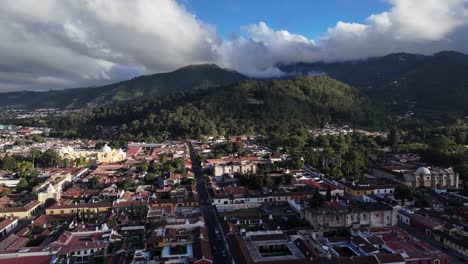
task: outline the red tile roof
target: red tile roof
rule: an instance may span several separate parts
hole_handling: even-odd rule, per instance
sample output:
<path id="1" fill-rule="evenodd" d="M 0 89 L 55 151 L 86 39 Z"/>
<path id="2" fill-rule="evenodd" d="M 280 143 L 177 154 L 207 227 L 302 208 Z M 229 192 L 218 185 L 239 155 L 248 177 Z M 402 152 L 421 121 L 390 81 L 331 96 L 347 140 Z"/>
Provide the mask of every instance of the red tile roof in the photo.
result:
<path id="1" fill-rule="evenodd" d="M 29 257 L 16 257 L 8 259 L 0 259 L 0 264 L 49 264 L 51 260 L 52 256 L 33 256 Z"/>

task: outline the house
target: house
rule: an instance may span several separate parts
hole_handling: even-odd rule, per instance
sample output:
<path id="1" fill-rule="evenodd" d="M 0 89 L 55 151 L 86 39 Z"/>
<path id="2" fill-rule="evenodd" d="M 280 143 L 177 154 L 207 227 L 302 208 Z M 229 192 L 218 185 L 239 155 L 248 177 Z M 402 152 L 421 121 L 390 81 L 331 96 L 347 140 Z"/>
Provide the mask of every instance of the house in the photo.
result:
<path id="1" fill-rule="evenodd" d="M 0 208 L 0 217 L 10 217 L 27 218 L 33 215 L 39 207 L 41 203 L 37 200 L 33 200 L 26 203 L 22 206 L 14 207 L 8 207 Z"/>
<path id="2" fill-rule="evenodd" d="M 75 214 L 79 212 L 85 213 L 90 212 L 90 213 L 111 211 L 112 207 L 112 202 L 88 203 L 64 203 L 60 201 L 46 209 L 46 214 L 50 215 L 57 214 Z"/>
<path id="3" fill-rule="evenodd" d="M 7 217 L 0 222 L 0 238 L 2 238 L 4 237 L 12 230 L 18 225 L 18 218 L 16 217 Z"/>

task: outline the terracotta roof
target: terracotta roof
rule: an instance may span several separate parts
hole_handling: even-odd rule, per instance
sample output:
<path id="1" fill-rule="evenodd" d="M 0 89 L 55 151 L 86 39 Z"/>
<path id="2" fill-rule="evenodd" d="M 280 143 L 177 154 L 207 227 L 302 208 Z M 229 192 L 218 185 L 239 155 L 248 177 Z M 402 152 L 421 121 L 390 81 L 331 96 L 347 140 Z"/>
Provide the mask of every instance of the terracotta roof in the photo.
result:
<path id="1" fill-rule="evenodd" d="M 8 247 L 7 250 L 16 250 L 20 248 L 24 245 L 29 241 L 29 238 L 25 237 L 20 237 Z"/>
<path id="2" fill-rule="evenodd" d="M 415 221 L 429 228 L 435 228 L 441 226 L 443 226 L 443 223 L 433 218 L 424 216 L 417 214 L 413 214 L 415 215 L 411 216 L 411 220 L 412 222 Z"/>
<path id="3" fill-rule="evenodd" d="M 98 203 L 89 203 L 75 204 L 71 204 L 57 203 L 46 209 L 48 210 L 65 209 L 84 208 L 89 208 L 108 207 L 112 207 L 112 203 L 110 202 L 102 202 Z"/>
<path id="4" fill-rule="evenodd" d="M 25 212 L 30 210 L 40 205 L 40 202 L 36 200 L 34 200 L 27 203 L 27 204 L 21 207 L 12 207 L 2 208 L 0 209 L 0 213 L 4 213 L 21 212 Z"/>
<path id="5" fill-rule="evenodd" d="M 15 234 L 10 234 L 0 242 L 0 250 L 4 250 L 14 243 L 19 237 Z"/>
<path id="6" fill-rule="evenodd" d="M 405 260 L 401 254 L 396 253 L 394 254 L 377 254 L 375 255 L 379 261 L 379 263 L 392 263 L 405 262 Z"/>
<path id="7" fill-rule="evenodd" d="M 193 252 L 194 256 L 197 260 L 206 259 L 211 261 L 213 259 L 210 245 L 209 241 L 207 239 L 203 238 L 204 239 L 197 239 L 193 245 Z"/>
<path id="8" fill-rule="evenodd" d="M 8 259 L 0 259 L 0 264 L 49 264 L 51 260 L 52 256 L 33 256 L 29 257 L 16 257 Z"/>

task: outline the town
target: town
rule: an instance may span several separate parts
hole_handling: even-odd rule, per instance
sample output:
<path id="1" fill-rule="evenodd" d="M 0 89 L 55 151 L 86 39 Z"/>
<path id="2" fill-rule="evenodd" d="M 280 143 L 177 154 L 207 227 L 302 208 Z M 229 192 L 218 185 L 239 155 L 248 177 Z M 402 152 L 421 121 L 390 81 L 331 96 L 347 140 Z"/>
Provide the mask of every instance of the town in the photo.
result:
<path id="1" fill-rule="evenodd" d="M 295 150 L 276 146 L 261 136 L 208 136 L 198 139 L 156 142 L 142 142 L 86 140 L 50 137 L 48 128 L 5 125 L 0 127 L 0 206 L 0 263 L 62 263 L 329 263 L 463 263 L 468 260 L 468 197 L 464 196 L 462 180 L 453 168 L 434 166 L 423 161 L 417 153 L 395 151 L 374 142 L 387 135 L 331 125 L 312 131 L 309 136 L 314 145 L 310 153 L 303 153 L 304 145 L 294 140 Z M 373 145 L 382 154 L 374 155 L 372 165 L 362 169 L 359 156 L 346 154 L 331 161 L 327 153 L 329 144 L 337 151 L 354 141 Z M 333 169 L 332 164 L 344 163 Z"/>

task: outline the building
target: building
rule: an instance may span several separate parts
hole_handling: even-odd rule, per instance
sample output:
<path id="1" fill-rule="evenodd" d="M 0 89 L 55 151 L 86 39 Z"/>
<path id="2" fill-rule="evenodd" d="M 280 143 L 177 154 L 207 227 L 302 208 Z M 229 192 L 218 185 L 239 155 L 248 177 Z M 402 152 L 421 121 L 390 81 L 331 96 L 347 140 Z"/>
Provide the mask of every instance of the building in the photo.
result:
<path id="1" fill-rule="evenodd" d="M 0 222 L 0 238 L 2 238 L 4 237 L 12 230 L 18 225 L 18 218 L 16 217 L 7 217 Z"/>
<path id="2" fill-rule="evenodd" d="M 123 161 L 126 159 L 126 154 L 123 150 L 119 149 L 112 149 L 107 144 L 99 150 L 76 150 L 70 146 L 63 147 L 58 151 L 59 155 L 62 159 L 69 159 L 74 160 L 80 158 L 84 158 L 88 161 L 96 163 L 111 163 Z"/>
<path id="3" fill-rule="evenodd" d="M 225 174 L 243 174 L 250 173 L 255 174 L 258 168 L 257 164 L 261 162 L 265 162 L 267 161 L 256 157 L 249 157 L 245 158 L 230 158 L 212 159 L 208 159 L 204 167 L 212 170 L 215 177 L 219 177 Z"/>
<path id="4" fill-rule="evenodd" d="M 415 171 L 407 171 L 403 173 L 405 184 L 409 187 L 413 189 L 420 187 L 425 187 L 433 189 L 459 189 L 459 174 L 455 172 L 452 168 L 445 168 L 447 169 L 439 168 L 420 167 Z"/>
<path id="5" fill-rule="evenodd" d="M 94 256 L 103 256 L 109 242 L 112 238 L 114 231 L 112 230 L 95 231 L 75 232 L 66 231 L 55 241 L 50 245 L 58 250 L 57 254 L 60 264 L 60 260 L 66 261 L 67 264 L 71 260 L 75 260 L 75 263 L 87 263 L 91 261 Z"/>
<path id="6" fill-rule="evenodd" d="M 384 241 L 386 249 L 392 252 L 400 253 L 408 264 L 430 263 L 433 264 L 446 264 L 450 263 L 450 259 L 448 255 L 434 248 L 422 241 L 415 238 L 405 231 L 397 227 L 381 227 L 379 228 L 370 228 L 369 230 L 375 235 L 380 237 Z"/>
<path id="7" fill-rule="evenodd" d="M 48 198 L 53 199 L 57 201 L 60 200 L 63 189 L 72 182 L 72 177 L 71 173 L 57 173 L 53 175 L 52 175 L 45 185 L 43 185 L 48 187 L 44 190 L 38 193 L 38 201 L 42 203 L 43 204 Z"/>
<path id="8" fill-rule="evenodd" d="M 348 182 L 340 183 L 344 188 L 345 193 L 352 197 L 357 197 L 373 195 L 385 195 L 389 194 L 393 195 L 396 185 L 379 181 L 371 181 L 366 184 L 357 184 L 354 182 Z"/>
<path id="9" fill-rule="evenodd" d="M 41 203 L 36 200 L 32 200 L 34 201 L 30 201 L 25 204 L 21 206 L 13 207 L 8 207 L 0 208 L 0 217 L 10 217 L 27 218 L 31 217 L 36 211 L 39 207 Z"/>
<path id="10" fill-rule="evenodd" d="M 314 209 L 310 208 L 306 209 L 304 214 L 305 218 L 311 225 L 320 230 L 328 230 L 334 228 L 342 228 L 377 227 L 394 226 L 397 222 L 396 211 L 390 206 L 380 203 L 364 203 L 362 202 L 352 203 L 341 201 L 334 201 L 332 202 L 326 202 L 322 207 Z"/>
<path id="11" fill-rule="evenodd" d="M 112 202 L 88 203 L 84 203 L 80 204 L 74 203 L 75 204 L 69 203 L 61 203 L 60 201 L 45 210 L 47 215 L 62 214 L 75 214 L 79 212 L 83 213 L 87 213 L 104 212 L 112 210 Z"/>
<path id="12" fill-rule="evenodd" d="M 303 241 L 293 240 L 293 238 L 288 236 L 282 231 L 265 231 L 245 232 L 241 229 L 239 233 L 233 228 L 232 231 L 228 236 L 228 240 L 233 257 L 236 263 L 310 263 L 311 258 L 316 255 L 315 250 L 310 248 L 308 245 L 304 245 Z"/>

